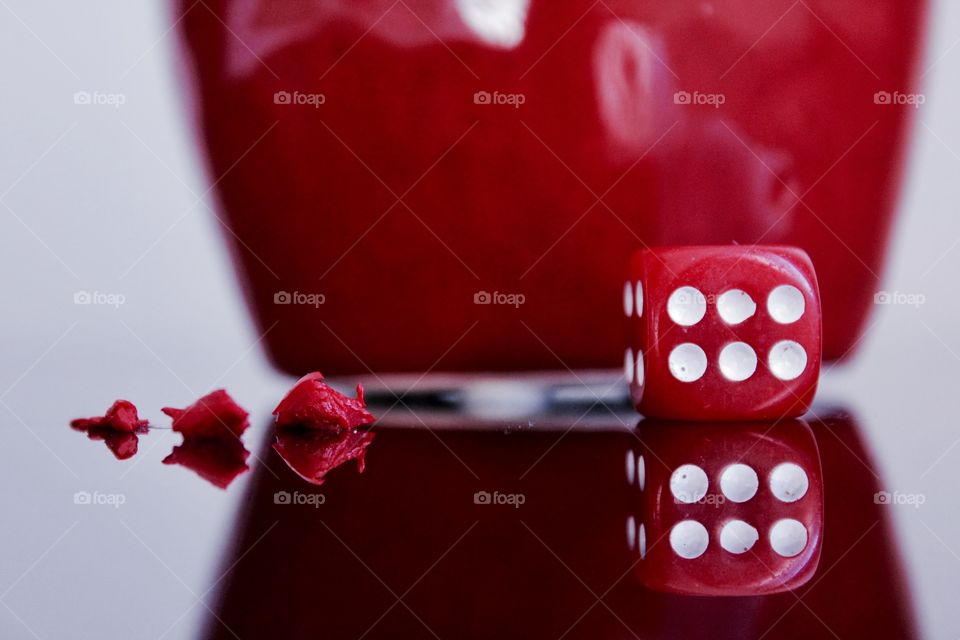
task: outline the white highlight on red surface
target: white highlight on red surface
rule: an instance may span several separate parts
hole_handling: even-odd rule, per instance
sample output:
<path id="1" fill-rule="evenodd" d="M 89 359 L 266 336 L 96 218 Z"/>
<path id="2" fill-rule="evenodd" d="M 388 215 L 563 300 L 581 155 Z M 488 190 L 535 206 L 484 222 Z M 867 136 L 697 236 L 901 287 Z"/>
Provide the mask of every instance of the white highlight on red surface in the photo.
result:
<path id="1" fill-rule="evenodd" d="M 645 528 L 644 524 L 640 523 L 638 531 L 638 541 L 639 551 L 641 559 L 645 559 L 647 547 L 647 542 Z"/>
<path id="2" fill-rule="evenodd" d="M 645 462 L 644 457 L 641 455 L 637 457 L 636 471 L 639 489 L 642 491 L 645 489 Z"/>
<path id="3" fill-rule="evenodd" d="M 768 364 L 773 375 L 782 380 L 787 381 L 794 380 L 802 374 L 807 364 L 807 354 L 799 343 L 789 340 L 783 340 L 773 345 L 768 357 Z"/>
<path id="4" fill-rule="evenodd" d="M 634 375 L 635 369 L 634 358 L 632 349 L 628 347 L 625 351 L 624 360 L 624 374 L 628 384 L 632 384 L 634 380 Z"/>
<path id="5" fill-rule="evenodd" d="M 702 377 L 706 370 L 707 364 L 707 358 L 704 350 L 694 343 L 682 343 L 673 349 L 668 358 L 668 366 L 671 373 L 676 379 L 682 382 L 693 382 Z"/>
<path id="6" fill-rule="evenodd" d="M 719 358 L 719 367 L 722 375 L 729 380 L 736 382 L 745 380 L 752 376 L 756 369 L 758 360 L 756 353 L 751 346 L 743 342 L 731 342 L 722 349 Z"/>
<path id="7" fill-rule="evenodd" d="M 513 48 L 523 40 L 525 33 L 525 26 L 528 10 L 529 0 L 456 0 L 454 5 L 463 21 L 475 35 L 488 44 L 505 48 Z"/>
<path id="8" fill-rule="evenodd" d="M 694 559 L 703 554 L 709 543 L 709 536 L 705 527 L 700 523 L 694 520 L 685 520 L 676 524 L 671 531 L 669 538 L 671 547 L 677 555 L 685 559 Z"/>
<path id="9" fill-rule="evenodd" d="M 709 483 L 708 478 L 703 469 L 696 465 L 686 464 L 677 468 L 670 477 L 670 490 L 676 500 L 680 502 L 690 504 L 700 500 L 706 495 Z"/>
<path id="10" fill-rule="evenodd" d="M 809 486 L 807 474 L 799 465 L 792 463 L 782 463 L 772 470 L 769 481 L 771 491 L 778 500 L 788 503 L 795 502 L 805 495 Z"/>
<path id="11" fill-rule="evenodd" d="M 698 289 L 688 286 L 683 286 L 675 290 L 670 296 L 667 303 L 667 311 L 670 318 L 676 323 L 682 326 L 692 326 L 698 323 L 704 316 L 706 312 L 706 298 Z"/>
<path id="12" fill-rule="evenodd" d="M 660 120 L 659 99 L 664 88 L 657 82 L 657 68 L 659 56 L 655 51 L 661 48 L 655 35 L 641 24 L 629 19 L 606 20 L 590 45 L 593 52 L 592 65 L 599 119 L 606 137 L 623 150 L 642 152 L 651 145 L 662 132 L 658 127 Z"/>
<path id="13" fill-rule="evenodd" d="M 627 546 L 630 550 L 634 550 L 636 543 L 636 536 L 637 532 L 635 520 L 634 516 L 628 516 L 626 523 Z"/>
<path id="14" fill-rule="evenodd" d="M 634 452 L 632 450 L 628 450 L 626 454 L 626 472 L 627 484 L 632 486 L 635 478 L 635 468 L 636 460 L 634 456 Z"/>
<path id="15" fill-rule="evenodd" d="M 777 322 L 783 324 L 789 324 L 799 320 L 805 310 L 805 299 L 799 289 L 791 285 L 780 285 L 773 289 L 767 298 L 767 309 L 770 316 Z"/>
<path id="16" fill-rule="evenodd" d="M 637 385 L 643 385 L 644 381 L 644 360 L 642 351 L 638 351 L 636 355 L 635 362 L 635 381 Z"/>
<path id="17" fill-rule="evenodd" d="M 805 548 L 808 536 L 806 528 L 798 521 L 794 519 L 783 519 L 776 522 L 771 528 L 769 536 L 770 545 L 777 554 L 784 557 L 793 557 L 799 554 Z"/>
<path id="18" fill-rule="evenodd" d="M 643 307 L 643 287 L 642 283 L 638 281 L 636 284 L 635 307 L 637 317 L 642 317 Z"/>
<path id="19" fill-rule="evenodd" d="M 720 544 L 722 548 L 731 553 L 736 554 L 740 554 L 750 550 L 759 538 L 759 534 L 756 528 L 741 520 L 731 520 L 725 524 L 720 533 Z"/>
<path id="20" fill-rule="evenodd" d="M 750 466 L 740 463 L 736 463 L 725 468 L 720 477 L 720 488 L 726 498 L 736 503 L 742 503 L 751 499 L 757 492 L 759 485 L 759 480 L 756 472 Z"/>
<path id="21" fill-rule="evenodd" d="M 625 316 L 631 317 L 633 313 L 634 301 L 634 292 L 630 282 L 624 284 L 623 299 L 623 303 Z"/>
<path id="22" fill-rule="evenodd" d="M 756 310 L 756 304 L 750 296 L 745 292 L 739 289 L 732 289 L 721 294 L 717 300 L 717 309 L 720 316 L 727 324 L 736 325 L 741 323 L 755 314 Z"/>

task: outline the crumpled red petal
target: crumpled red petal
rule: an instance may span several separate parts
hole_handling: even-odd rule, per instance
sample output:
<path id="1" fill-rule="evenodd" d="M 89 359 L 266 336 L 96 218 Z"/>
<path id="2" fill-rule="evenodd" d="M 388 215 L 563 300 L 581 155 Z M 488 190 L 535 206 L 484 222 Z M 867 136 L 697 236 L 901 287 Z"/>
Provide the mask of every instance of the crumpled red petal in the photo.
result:
<path id="1" fill-rule="evenodd" d="M 218 438 L 230 435 L 238 437 L 249 427 L 248 413 L 235 402 L 224 389 L 211 392 L 184 409 L 166 408 L 161 410 L 173 419 L 172 429 L 187 438 Z"/>
<path id="2" fill-rule="evenodd" d="M 148 421 L 139 419 L 136 406 L 128 401 L 120 399 L 113 403 L 103 416 L 71 420 L 71 427 L 78 430 L 85 431 L 95 428 L 131 433 L 138 431 L 138 429 L 147 427 Z"/>
<path id="3" fill-rule="evenodd" d="M 96 441 L 101 440 L 119 461 L 131 458 L 138 452 L 139 434 L 145 434 L 148 430 L 146 426 L 138 427 L 136 432 L 127 432 L 104 427 L 95 426 L 84 429 L 89 439 Z"/>
<path id="4" fill-rule="evenodd" d="M 287 394 L 273 411 L 277 427 L 286 427 L 295 426 L 310 429 L 338 432 L 372 424 L 376 418 L 366 409 L 362 385 L 358 384 L 356 388 L 357 398 L 351 398 L 340 393 L 325 383 L 323 375 L 317 371 L 303 376 Z"/>

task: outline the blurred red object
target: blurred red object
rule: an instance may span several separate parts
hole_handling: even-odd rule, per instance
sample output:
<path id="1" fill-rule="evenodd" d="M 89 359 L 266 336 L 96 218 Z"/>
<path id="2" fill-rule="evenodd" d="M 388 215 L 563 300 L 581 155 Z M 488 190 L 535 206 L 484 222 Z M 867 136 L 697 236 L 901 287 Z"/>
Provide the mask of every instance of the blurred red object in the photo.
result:
<path id="1" fill-rule="evenodd" d="M 564 0 L 451 0 L 282 3 L 254 0 L 177 1 L 192 71 L 197 79 L 199 121 L 222 214 L 251 307 L 263 329 L 269 352 L 278 366 L 293 373 L 323 366 L 329 374 L 386 371 L 612 368 L 619 365 L 624 344 L 616 323 L 628 255 L 641 245 L 773 243 L 799 246 L 809 253 L 822 280 L 825 359 L 839 359 L 854 347 L 879 281 L 897 195 L 908 122 L 915 110 L 914 79 L 926 3 L 894 0 L 720 0 L 706 3 Z"/>
<path id="2" fill-rule="evenodd" d="M 362 473 L 365 468 L 365 458 L 367 449 L 374 440 L 375 434 L 368 431 L 348 430 L 337 433 L 325 432 L 310 428 L 278 428 L 273 448 L 280 457 L 295 473 L 308 482 L 315 485 L 323 485 L 328 473 L 352 460 L 356 460 L 357 472 Z"/>
<path id="3" fill-rule="evenodd" d="M 238 437 L 224 436 L 216 438 L 185 438 L 182 444 L 174 447 L 162 462 L 168 465 L 180 465 L 191 470 L 214 485 L 225 490 L 235 478 L 249 470 L 246 461 L 250 454 Z"/>

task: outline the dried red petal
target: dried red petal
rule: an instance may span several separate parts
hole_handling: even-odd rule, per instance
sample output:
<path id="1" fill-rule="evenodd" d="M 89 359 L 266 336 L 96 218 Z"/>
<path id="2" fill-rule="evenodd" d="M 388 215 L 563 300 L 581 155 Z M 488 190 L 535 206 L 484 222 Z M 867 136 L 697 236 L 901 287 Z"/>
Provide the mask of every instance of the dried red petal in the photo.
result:
<path id="1" fill-rule="evenodd" d="M 372 424 L 376 418 L 366 409 L 362 385 L 357 385 L 355 399 L 344 395 L 327 385 L 322 374 L 317 371 L 303 376 L 276 407 L 273 413 L 278 427 L 299 426 L 304 428 L 333 431 L 338 432 Z"/>
<path id="2" fill-rule="evenodd" d="M 188 468 L 216 486 L 225 489 L 235 478 L 249 470 L 246 461 L 250 453 L 238 438 L 231 437 L 225 438 L 185 438 L 182 445 L 175 446 L 170 454 L 162 460 L 163 464 L 177 464 Z"/>
<path id="3" fill-rule="evenodd" d="M 249 425 L 247 412 L 236 403 L 225 390 L 219 389 L 210 393 L 184 409 L 166 408 L 161 409 L 165 414 L 173 418 L 172 429 L 177 432 L 182 433 L 185 438 L 219 438 L 229 435 L 239 437 Z"/>
<path id="4" fill-rule="evenodd" d="M 349 430 L 338 433 L 308 428 L 292 429 L 278 429 L 276 441 L 272 447 L 292 470 L 305 480 L 316 485 L 322 485 L 328 473 L 351 460 L 356 460 L 358 472 L 364 472 L 366 450 L 376 436 L 373 432 Z"/>
<path id="5" fill-rule="evenodd" d="M 88 431 L 94 428 L 99 428 L 122 432 L 132 433 L 148 425 L 148 421 L 139 419 L 136 406 L 131 402 L 121 399 L 114 402 L 106 412 L 104 416 L 73 420 L 70 424 L 72 428 L 83 431 Z"/>

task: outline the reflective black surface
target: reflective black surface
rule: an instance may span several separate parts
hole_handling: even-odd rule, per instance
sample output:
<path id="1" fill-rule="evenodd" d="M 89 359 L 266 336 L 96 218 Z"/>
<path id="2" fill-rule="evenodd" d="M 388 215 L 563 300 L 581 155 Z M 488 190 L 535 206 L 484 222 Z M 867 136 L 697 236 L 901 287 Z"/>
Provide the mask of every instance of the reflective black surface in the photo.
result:
<path id="1" fill-rule="evenodd" d="M 442 419 L 416 429 L 378 426 L 363 475 L 350 466 L 331 472 L 322 489 L 306 484 L 271 453 L 265 462 L 277 475 L 257 469 L 231 546 L 221 565 L 226 574 L 219 586 L 205 637 L 470 638 L 509 637 L 526 638 L 701 637 L 705 638 L 916 637 L 912 607 L 884 506 L 874 499 L 881 485 L 863 443 L 862 428 L 847 412 L 830 411 L 810 421 L 822 459 L 826 506 L 821 563 L 809 583 L 795 591 L 766 596 L 711 598 L 670 595 L 641 588 L 635 574 L 642 562 L 627 540 L 625 523 L 640 499 L 639 490 L 625 481 L 625 453 L 639 448 L 642 431 L 610 419 L 584 429 L 557 417 L 527 426 L 487 422 L 444 429 Z"/>

